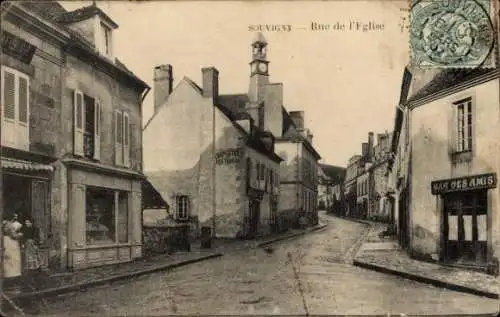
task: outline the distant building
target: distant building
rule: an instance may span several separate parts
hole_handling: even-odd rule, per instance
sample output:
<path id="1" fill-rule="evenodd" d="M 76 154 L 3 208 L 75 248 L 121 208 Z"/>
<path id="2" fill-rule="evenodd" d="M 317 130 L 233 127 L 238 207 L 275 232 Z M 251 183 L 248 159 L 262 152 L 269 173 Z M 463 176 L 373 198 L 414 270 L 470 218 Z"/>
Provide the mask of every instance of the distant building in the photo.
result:
<path id="1" fill-rule="evenodd" d="M 498 275 L 498 262 L 500 251 L 500 194 L 497 175 L 500 170 L 499 149 L 500 112 L 499 99 L 499 69 L 444 70 L 434 73 L 422 73 L 407 68 L 403 79 L 402 100 L 397 111 L 392 146 L 394 157 L 389 166 L 389 186 L 393 188 L 396 196 L 396 217 L 400 243 L 414 257 L 438 261 L 443 264 L 480 269 Z"/>
<path id="2" fill-rule="evenodd" d="M 341 167 L 331 165 L 323 164 L 319 164 L 318 169 L 318 208 L 329 211 L 333 211 L 334 203 L 341 199 L 339 194 L 340 186 L 334 187 L 342 183 L 345 176 L 346 169 Z"/>
<path id="3" fill-rule="evenodd" d="M 8 220 L 15 213 L 22 219 L 30 216 L 41 233 L 39 237 L 43 268 L 57 270 L 68 268 L 74 269 L 130 261 L 142 255 L 141 224 L 142 139 L 142 101 L 149 89 L 148 85 L 138 78 L 117 59 L 112 40 L 118 25 L 100 9 L 93 5 L 68 12 L 56 1 L 32 2 L 13 2 L 2 4 L 2 52 L 1 61 L 2 103 L 1 163 L 3 178 L 4 216 Z"/>
<path id="4" fill-rule="evenodd" d="M 267 73 L 265 58 L 265 47 L 258 38 L 253 44 L 253 56 L 249 94 L 219 95 L 219 72 L 213 67 L 202 69 L 202 88 L 185 76 L 174 89 L 171 65 L 162 65 L 155 68 L 155 113 L 144 129 L 144 158 L 147 177 L 170 207 L 170 211 L 176 221 L 190 223 L 193 237 L 199 237 L 201 227 L 210 227 L 214 236 L 232 238 L 250 238 L 276 231 L 279 203 L 281 158 L 275 153 L 275 137 L 271 131 L 269 109 L 276 108 L 281 112 L 281 102 L 274 89 L 266 89 L 261 82 Z"/>

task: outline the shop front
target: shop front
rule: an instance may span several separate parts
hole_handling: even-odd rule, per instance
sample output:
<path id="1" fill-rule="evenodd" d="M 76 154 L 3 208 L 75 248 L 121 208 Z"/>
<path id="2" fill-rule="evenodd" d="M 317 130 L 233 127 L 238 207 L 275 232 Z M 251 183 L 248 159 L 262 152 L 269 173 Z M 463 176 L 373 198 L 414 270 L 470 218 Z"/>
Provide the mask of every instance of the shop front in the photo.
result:
<path id="1" fill-rule="evenodd" d="M 130 171 L 124 171 L 105 167 L 101 169 L 79 166 L 72 166 L 68 173 L 69 208 L 68 221 L 69 225 L 68 236 L 68 268 L 77 269 L 130 261 L 142 255 L 141 214 L 141 182 L 140 175 Z"/>
<path id="2" fill-rule="evenodd" d="M 40 252 L 40 265 L 43 270 L 48 269 L 49 249 L 49 241 L 51 234 L 50 218 L 51 214 L 50 201 L 50 189 L 54 169 L 51 165 L 3 157 L 1 158 L 3 189 L 3 221 L 15 222 L 22 233 L 28 219 L 37 229 L 38 235 L 35 239 Z M 15 260 L 12 264 L 15 266 L 14 271 L 19 272 L 24 275 L 23 260 L 23 254 L 21 251 L 21 258 Z M 23 237 L 17 241 L 19 248 L 23 242 Z"/>
<path id="3" fill-rule="evenodd" d="M 432 182 L 432 194 L 441 197 L 441 220 L 442 226 L 440 259 L 445 263 L 462 265 L 466 266 L 487 267 L 492 253 L 491 246 L 492 223 L 491 225 L 492 214 L 498 206 L 492 206 L 492 189 L 496 187 L 497 180 L 496 174 L 492 173 L 436 181 Z"/>

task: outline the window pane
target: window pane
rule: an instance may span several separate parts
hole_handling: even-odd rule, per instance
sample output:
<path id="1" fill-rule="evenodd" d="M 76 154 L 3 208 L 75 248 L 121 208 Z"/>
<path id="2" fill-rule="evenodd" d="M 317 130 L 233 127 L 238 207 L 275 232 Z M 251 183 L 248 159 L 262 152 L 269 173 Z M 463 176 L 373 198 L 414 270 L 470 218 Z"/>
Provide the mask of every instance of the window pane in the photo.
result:
<path id="1" fill-rule="evenodd" d="M 86 191 L 86 228 L 87 244 L 91 245 L 100 244 L 109 244 L 115 242 L 115 211 L 114 213 L 115 205 L 114 191 L 104 189 L 89 187 Z"/>
<path id="2" fill-rule="evenodd" d="M 123 131 L 122 124 L 123 124 L 122 119 L 122 114 L 119 112 L 117 112 L 116 115 L 116 143 L 122 143 L 122 135 Z"/>
<path id="3" fill-rule="evenodd" d="M 5 70 L 4 75 L 4 93 L 3 91 L 4 99 L 4 114 L 5 118 L 15 119 L 15 75 Z"/>
<path id="4" fill-rule="evenodd" d="M 129 119 L 127 115 L 124 115 L 123 118 L 123 123 L 124 135 L 123 137 L 124 141 L 124 145 L 128 146 L 129 128 Z"/>
<path id="5" fill-rule="evenodd" d="M 27 123 L 28 119 L 28 84 L 27 79 L 20 77 L 19 78 L 19 121 L 25 123 Z"/>
<path id="6" fill-rule="evenodd" d="M 126 192 L 119 192 L 118 207 L 118 242 L 123 243 L 129 242 L 128 241 L 128 193 Z"/>
<path id="7" fill-rule="evenodd" d="M 82 124 L 83 108 L 83 95 L 79 94 L 76 94 L 76 112 L 77 110 L 76 119 L 76 126 L 78 129 L 82 129 L 83 128 Z"/>

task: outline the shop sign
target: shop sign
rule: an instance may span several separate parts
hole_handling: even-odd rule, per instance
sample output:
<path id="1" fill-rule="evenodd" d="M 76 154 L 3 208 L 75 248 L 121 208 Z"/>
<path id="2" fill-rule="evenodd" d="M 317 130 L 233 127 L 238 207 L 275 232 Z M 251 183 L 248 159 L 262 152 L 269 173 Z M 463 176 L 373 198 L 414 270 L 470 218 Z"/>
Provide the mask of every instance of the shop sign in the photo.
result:
<path id="1" fill-rule="evenodd" d="M 243 153 L 241 148 L 237 148 L 235 149 L 228 149 L 221 151 L 217 152 L 215 155 L 215 160 L 217 165 L 224 165 L 235 164 L 240 163 L 241 159 Z"/>
<path id="2" fill-rule="evenodd" d="M 30 64 L 36 49 L 35 46 L 20 38 L 8 32 L 3 31 L 2 34 L 2 52 L 15 58 L 18 59 L 27 64 Z"/>
<path id="3" fill-rule="evenodd" d="M 431 191 L 433 195 L 441 194 L 450 192 L 463 191 L 473 190 L 478 189 L 495 188 L 497 180 L 495 172 L 489 174 L 485 174 L 463 177 L 451 179 L 440 180 L 431 182 Z"/>

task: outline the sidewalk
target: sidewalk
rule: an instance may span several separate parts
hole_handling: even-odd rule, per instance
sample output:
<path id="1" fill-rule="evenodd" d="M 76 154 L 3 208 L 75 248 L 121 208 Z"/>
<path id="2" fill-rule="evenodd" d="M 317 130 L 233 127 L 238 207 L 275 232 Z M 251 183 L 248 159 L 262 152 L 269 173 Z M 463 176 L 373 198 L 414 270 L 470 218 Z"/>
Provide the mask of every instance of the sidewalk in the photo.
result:
<path id="1" fill-rule="evenodd" d="M 377 234 L 386 229 L 387 225 L 368 221 L 366 222 L 371 224 L 372 228 L 355 257 L 353 265 L 385 273 L 390 274 L 440 287 L 495 299 L 499 298 L 498 280 L 493 276 L 487 274 L 465 270 L 453 267 L 432 263 L 420 261 L 413 259 L 404 251 L 399 247 L 398 243 L 388 238 L 379 238 Z"/>
<path id="2" fill-rule="evenodd" d="M 193 243 L 190 252 L 180 252 L 172 254 L 141 258 L 132 262 L 86 269 L 73 272 L 69 272 L 40 276 L 38 286 L 30 285 L 32 290 L 21 292 L 15 289 L 5 289 L 5 295 L 15 302 L 29 300 L 69 292 L 82 290 L 90 287 L 114 282 L 120 280 L 131 278 L 151 273 L 170 269 L 197 262 L 222 256 L 226 253 L 263 246 L 275 242 L 296 237 L 325 228 L 326 224 L 320 224 L 314 227 L 303 230 L 290 230 L 284 233 L 273 236 L 255 240 L 233 240 L 217 239 L 213 240 L 212 249 L 201 249 L 200 243 Z"/>

